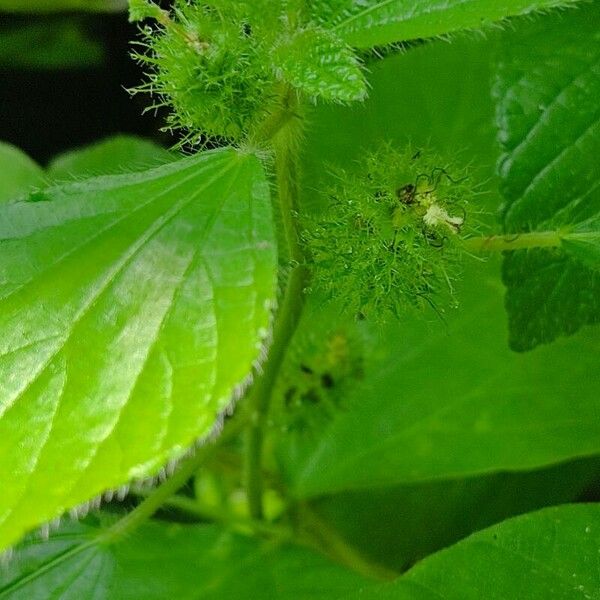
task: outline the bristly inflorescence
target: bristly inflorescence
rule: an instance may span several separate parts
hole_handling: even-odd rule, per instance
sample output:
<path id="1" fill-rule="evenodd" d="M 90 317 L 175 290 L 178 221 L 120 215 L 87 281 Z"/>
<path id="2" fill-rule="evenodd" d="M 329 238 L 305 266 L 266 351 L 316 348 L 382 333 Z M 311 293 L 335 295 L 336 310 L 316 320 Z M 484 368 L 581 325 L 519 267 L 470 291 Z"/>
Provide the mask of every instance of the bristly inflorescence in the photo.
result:
<path id="1" fill-rule="evenodd" d="M 131 20 L 153 19 L 155 24 L 143 26 L 141 48 L 134 56 L 148 69 L 147 82 L 134 91 L 149 92 L 157 99 L 153 107 L 166 106 L 170 108 L 168 127 L 185 132 L 187 142 L 196 143 L 206 137 L 217 138 L 236 143 L 251 138 L 271 116 L 282 109 L 278 104 L 286 85 L 311 100 L 322 99 L 335 102 L 348 102 L 365 98 L 367 87 L 359 60 L 351 49 L 331 32 L 319 27 L 304 9 L 304 3 L 299 0 L 175 0 L 171 11 L 163 10 L 149 0 L 131 0 Z"/>
<path id="2" fill-rule="evenodd" d="M 475 229 L 468 211 L 475 192 L 468 170 L 448 163 L 428 150 L 409 147 L 399 150 L 386 143 L 380 149 L 363 157 L 352 171 L 340 170 L 334 172 L 335 184 L 324 192 L 327 208 L 323 214 L 307 219 L 303 235 L 313 274 L 313 287 L 323 291 L 357 316 L 380 320 L 391 314 L 398 316 L 410 307 L 431 306 L 439 313 L 443 310 L 443 300 L 453 302 L 453 282 L 459 270 L 459 257 L 463 253 L 461 241 Z"/>
<path id="3" fill-rule="evenodd" d="M 170 128 L 182 130 L 193 137 L 197 133 L 236 141 L 257 121 L 266 114 L 275 95 L 275 78 L 263 60 L 273 29 L 250 20 L 245 3 L 239 3 L 236 9 L 224 10 L 221 2 L 203 3 L 190 3 L 179 0 L 170 15 L 162 12 L 158 15 L 159 27 L 144 26 L 144 51 L 135 55 L 150 71 L 147 82 L 137 90 L 149 92 L 159 98 L 158 104 L 171 107 L 169 122 Z"/>

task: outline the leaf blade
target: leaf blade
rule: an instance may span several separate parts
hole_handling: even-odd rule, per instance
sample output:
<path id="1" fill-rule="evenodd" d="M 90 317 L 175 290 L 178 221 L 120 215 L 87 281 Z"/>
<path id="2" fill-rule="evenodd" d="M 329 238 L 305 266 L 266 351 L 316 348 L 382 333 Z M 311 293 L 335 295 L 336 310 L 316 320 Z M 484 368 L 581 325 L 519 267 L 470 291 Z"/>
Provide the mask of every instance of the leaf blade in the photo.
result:
<path id="1" fill-rule="evenodd" d="M 3 206 L 0 230 L 0 305 L 0 330 L 4 333 L 0 357 L 0 371 L 3 375 L 0 414 L 0 469 L 8 485 L 0 505 L 0 538 L 5 546 L 28 529 L 105 490 L 156 471 L 167 459 L 179 457 L 194 439 L 207 434 L 258 358 L 263 337 L 269 325 L 269 304 L 274 296 L 275 255 L 267 183 L 258 160 L 229 151 L 215 151 L 145 172 L 101 178 L 45 189 L 41 201 L 13 203 Z"/>
<path id="2" fill-rule="evenodd" d="M 600 91 L 600 38 L 594 24 L 598 17 L 598 7 L 594 5 L 566 14 L 560 18 L 526 26 L 505 41 L 503 57 L 499 63 L 495 88 L 499 137 L 503 151 L 499 164 L 505 201 L 501 216 L 505 230 L 512 233 L 549 230 L 560 231 L 562 241 L 560 249 L 522 251 L 507 255 L 504 267 L 511 348 L 520 351 L 530 350 L 539 344 L 551 342 L 561 335 L 570 335 L 584 325 L 600 322 L 600 276 L 597 272 L 598 241 L 600 205 L 600 184 L 595 157 L 600 150 L 600 112 L 596 99 Z"/>
<path id="3" fill-rule="evenodd" d="M 350 48 L 341 40 L 329 32 L 315 28 L 299 30 L 295 35 L 279 44 L 273 53 L 274 65 L 279 77 L 283 79 L 312 98 L 320 98 L 327 101 L 348 102 L 364 99 L 368 90 L 358 60 Z"/>
<path id="4" fill-rule="evenodd" d="M 27 192 L 34 187 L 41 185 L 44 181 L 43 170 L 28 156 L 16 147 L 0 141 L 0 176 L 1 180 L 0 195 L 0 204 Z"/>
<path id="5" fill-rule="evenodd" d="M 309 426 L 297 430 L 291 425 L 278 453 L 286 478 L 298 498 L 309 498 L 345 491 L 480 475 L 503 471 L 522 471 L 599 453 L 600 425 L 596 413 L 596 401 L 600 380 L 598 376 L 597 331 L 593 330 L 531 355 L 514 354 L 505 345 L 505 323 L 489 316 L 503 313 L 502 293 L 494 271 L 487 266 L 475 265 L 465 275 L 465 283 L 456 289 L 462 303 L 444 326 L 413 321 L 387 325 L 385 332 L 373 333 L 358 355 L 365 361 L 362 375 L 351 382 L 340 398 L 341 407 L 331 410 L 319 405 L 303 407 Z M 565 406 L 564 397 L 572 398 L 570 404 Z M 577 398 L 569 391 L 578 389 Z M 569 362 L 575 354 L 579 359 Z"/>
<path id="6" fill-rule="evenodd" d="M 336 32 L 351 45 L 362 48 L 442 35 L 466 29 L 478 29 L 509 17 L 529 14 L 531 12 L 576 4 L 576 0 L 504 0 L 500 3 L 496 0 L 430 0 L 415 2 L 404 0 L 339 0 L 332 5 L 328 2 L 322 2 L 315 7 L 314 12 L 333 26 Z"/>
<path id="7" fill-rule="evenodd" d="M 64 526 L 46 542 L 32 539 L 16 551 L 15 559 L 0 582 L 0 597 L 12 599 L 93 597 L 99 599 L 131 599 L 198 598 L 215 599 L 260 598 L 266 600 L 322 599 L 343 598 L 364 583 L 364 579 L 303 548 L 247 538 L 215 525 L 194 525 L 180 526 L 158 522 L 144 524 L 128 538 L 111 545 L 104 544 L 97 538 L 104 530 L 94 525 L 71 523 Z M 86 568 L 86 563 L 94 560 L 105 568 Z M 163 550 L 167 547 L 171 549 L 167 555 Z"/>
<path id="8" fill-rule="evenodd" d="M 412 599 L 478 600 L 483 597 L 495 600 L 510 598 L 530 600 L 586 598 L 597 599 L 600 586 L 600 573 L 594 558 L 600 541 L 600 506 L 592 504 L 555 507 L 512 519 L 476 534 L 450 548 L 427 558 L 394 583 L 369 590 L 355 596 L 368 600 L 382 597 L 387 600 Z"/>
<path id="9" fill-rule="evenodd" d="M 47 169 L 48 176 L 55 181 L 64 181 L 69 179 L 121 173 L 132 171 L 144 170 L 175 160 L 177 155 L 168 151 L 152 142 L 138 136 L 119 134 L 84 147 L 66 151 L 53 158 Z"/>

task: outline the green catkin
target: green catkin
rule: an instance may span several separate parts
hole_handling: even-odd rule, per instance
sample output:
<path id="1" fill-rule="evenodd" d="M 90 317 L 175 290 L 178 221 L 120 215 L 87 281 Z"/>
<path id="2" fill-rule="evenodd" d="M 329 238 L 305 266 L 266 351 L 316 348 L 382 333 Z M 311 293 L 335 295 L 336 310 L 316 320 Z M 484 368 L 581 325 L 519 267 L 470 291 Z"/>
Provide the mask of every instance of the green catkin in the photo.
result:
<path id="1" fill-rule="evenodd" d="M 324 191 L 327 208 L 323 214 L 305 219 L 303 237 L 311 265 L 314 287 L 355 315 L 375 320 L 384 320 L 390 315 L 399 316 L 411 307 L 431 307 L 442 313 L 444 305 L 453 303 L 453 283 L 460 269 L 459 258 L 463 252 L 462 241 L 474 229 L 467 212 L 476 191 L 466 169 L 449 164 L 428 150 L 407 147 L 401 151 L 388 144 L 363 157 L 352 171 L 340 170 L 333 173 L 335 181 L 331 188 Z"/>

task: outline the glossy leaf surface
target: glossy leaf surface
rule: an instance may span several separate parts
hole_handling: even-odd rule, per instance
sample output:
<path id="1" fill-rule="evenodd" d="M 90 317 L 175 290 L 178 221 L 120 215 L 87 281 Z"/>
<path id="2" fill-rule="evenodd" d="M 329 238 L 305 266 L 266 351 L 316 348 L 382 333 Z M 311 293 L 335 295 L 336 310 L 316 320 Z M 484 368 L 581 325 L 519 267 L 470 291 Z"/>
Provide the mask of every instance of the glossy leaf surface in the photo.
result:
<path id="1" fill-rule="evenodd" d="M 108 176 L 44 189 L 19 202 L 6 203 L 0 207 L 0 474 L 4 489 L 0 499 L 0 548 L 12 543 L 27 530 L 104 491 L 157 471 L 167 460 L 179 457 L 194 440 L 210 431 L 259 356 L 269 325 L 271 304 L 274 298 L 276 260 L 268 185 L 257 158 L 230 150 L 208 152 L 148 171 L 128 175 Z"/>

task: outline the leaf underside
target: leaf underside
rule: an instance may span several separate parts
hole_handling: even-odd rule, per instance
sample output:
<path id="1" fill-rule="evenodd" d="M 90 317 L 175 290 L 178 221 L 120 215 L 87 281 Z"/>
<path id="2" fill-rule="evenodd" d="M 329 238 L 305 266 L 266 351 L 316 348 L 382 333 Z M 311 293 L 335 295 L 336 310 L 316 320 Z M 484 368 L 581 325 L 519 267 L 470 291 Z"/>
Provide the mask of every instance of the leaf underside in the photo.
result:
<path id="1" fill-rule="evenodd" d="M 167 460 L 179 458 L 194 440 L 208 434 L 259 356 L 270 321 L 270 307 L 275 291 L 276 255 L 267 182 L 258 159 L 232 151 L 215 151 L 135 174 L 100 177 L 34 192 L 27 200 L 0 205 L 0 480 L 6 483 L 0 496 L 0 548 L 11 544 L 27 530 L 108 489 L 156 472 Z"/>

